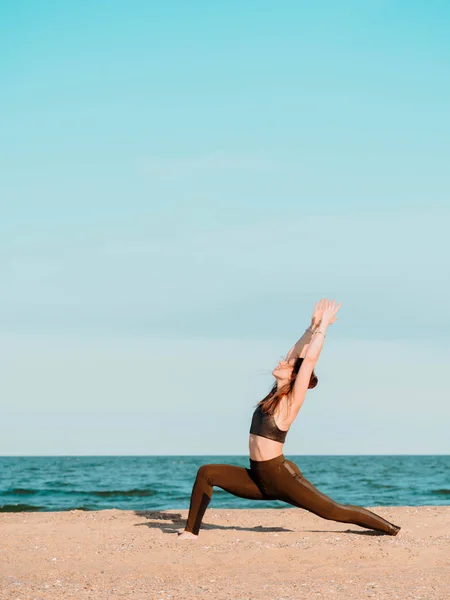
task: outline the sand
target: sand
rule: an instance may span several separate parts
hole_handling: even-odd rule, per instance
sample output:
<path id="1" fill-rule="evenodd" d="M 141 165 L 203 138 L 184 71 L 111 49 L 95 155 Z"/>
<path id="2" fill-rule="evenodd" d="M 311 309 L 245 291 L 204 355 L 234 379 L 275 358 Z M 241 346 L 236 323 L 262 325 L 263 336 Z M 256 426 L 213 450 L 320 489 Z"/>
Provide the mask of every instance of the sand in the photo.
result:
<path id="1" fill-rule="evenodd" d="M 274 600 L 331 598 L 335 599 L 450 600 L 450 506 L 400 507 L 368 507 L 403 528 L 393 537 L 354 526 L 325 520 L 300 509 L 208 509 L 197 541 L 178 540 L 177 532 L 184 529 L 187 510 L 147 511 L 127 511 L 119 510 L 18 513 L 0 513 L 0 600 L 59 600 L 67 598 L 102 600 L 121 598 L 137 600 L 170 599 L 267 599 Z"/>

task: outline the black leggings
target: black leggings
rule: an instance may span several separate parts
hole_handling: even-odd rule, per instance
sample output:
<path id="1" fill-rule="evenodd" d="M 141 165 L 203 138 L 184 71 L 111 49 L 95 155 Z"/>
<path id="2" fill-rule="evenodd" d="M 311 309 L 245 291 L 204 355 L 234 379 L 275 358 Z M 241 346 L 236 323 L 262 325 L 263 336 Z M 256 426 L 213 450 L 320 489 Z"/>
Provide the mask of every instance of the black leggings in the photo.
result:
<path id="1" fill-rule="evenodd" d="M 282 454 L 272 459 L 263 461 L 250 460 L 250 469 L 226 464 L 205 464 L 199 468 L 191 495 L 190 506 L 185 530 L 198 535 L 204 514 L 212 497 L 213 486 L 217 486 L 238 497 L 254 500 L 279 500 L 309 511 L 325 519 L 353 524 L 396 536 L 400 528 L 374 513 L 362 507 L 337 503 L 314 487 L 302 474 L 297 466 Z"/>

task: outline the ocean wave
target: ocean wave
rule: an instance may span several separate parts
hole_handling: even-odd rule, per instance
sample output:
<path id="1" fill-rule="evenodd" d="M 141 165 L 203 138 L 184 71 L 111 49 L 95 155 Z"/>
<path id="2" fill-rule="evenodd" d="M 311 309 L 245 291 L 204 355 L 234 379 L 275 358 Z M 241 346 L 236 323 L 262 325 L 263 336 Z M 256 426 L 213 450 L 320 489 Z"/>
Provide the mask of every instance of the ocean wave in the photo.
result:
<path id="1" fill-rule="evenodd" d="M 157 492 L 151 488 L 143 489 L 119 490 L 59 490 L 59 491 L 44 489 L 14 488 L 1 493 L 0 496 L 27 495 L 41 494 L 64 495 L 73 495 L 94 496 L 103 498 L 124 497 L 149 497 L 157 494 Z"/>
<path id="2" fill-rule="evenodd" d="M 1 493 L 0 495 L 4 496 L 13 495 L 32 495 L 38 492 L 39 490 L 34 489 L 22 488 L 14 488 Z"/>
<path id="3" fill-rule="evenodd" d="M 118 496 L 135 497 L 141 497 L 154 496 L 157 492 L 152 489 L 148 488 L 146 489 L 117 490 L 115 491 L 97 491 L 75 492 L 70 493 L 87 494 L 105 498 Z"/>
<path id="4" fill-rule="evenodd" d="M 14 512 L 35 511 L 40 511 L 46 507 L 24 504 L 13 504 L 11 505 L 0 505 L 0 512 Z"/>

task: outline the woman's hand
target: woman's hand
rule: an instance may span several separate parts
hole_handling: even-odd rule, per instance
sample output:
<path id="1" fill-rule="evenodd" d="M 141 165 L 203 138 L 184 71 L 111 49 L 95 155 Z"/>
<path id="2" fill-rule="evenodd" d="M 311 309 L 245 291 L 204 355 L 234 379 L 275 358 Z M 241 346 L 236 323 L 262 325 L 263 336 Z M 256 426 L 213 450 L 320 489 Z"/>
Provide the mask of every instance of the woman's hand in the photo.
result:
<path id="1" fill-rule="evenodd" d="M 336 314 L 341 306 L 341 302 L 337 305 L 335 304 L 335 300 L 329 301 L 325 299 L 325 305 L 322 314 L 322 320 L 330 324 L 334 323 L 337 319 Z"/>
<path id="2" fill-rule="evenodd" d="M 320 301 L 315 303 L 315 305 L 311 321 L 311 327 L 315 329 L 319 326 L 322 319 L 323 311 L 326 307 L 327 300 L 325 299 L 321 299 Z"/>

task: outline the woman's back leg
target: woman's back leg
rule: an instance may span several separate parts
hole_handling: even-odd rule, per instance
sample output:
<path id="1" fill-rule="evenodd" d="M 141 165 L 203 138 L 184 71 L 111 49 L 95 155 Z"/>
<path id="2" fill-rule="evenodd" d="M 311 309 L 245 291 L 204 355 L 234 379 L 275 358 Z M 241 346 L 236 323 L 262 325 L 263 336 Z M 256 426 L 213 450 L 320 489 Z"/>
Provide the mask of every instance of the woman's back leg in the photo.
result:
<path id="1" fill-rule="evenodd" d="M 318 490 L 315 486 L 302 475 L 296 465 L 290 461 L 286 461 L 282 466 L 284 475 L 280 482 L 282 486 L 278 498 L 283 501 L 311 512 L 325 519 L 355 524 L 359 526 L 383 532 L 392 535 L 396 535 L 400 528 L 373 512 L 360 506 L 343 504 L 338 503 Z"/>

